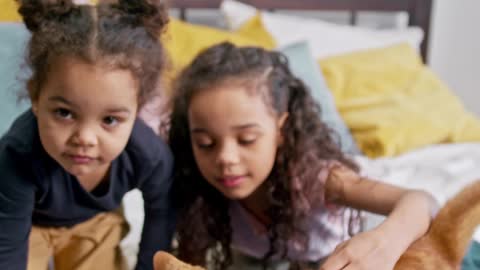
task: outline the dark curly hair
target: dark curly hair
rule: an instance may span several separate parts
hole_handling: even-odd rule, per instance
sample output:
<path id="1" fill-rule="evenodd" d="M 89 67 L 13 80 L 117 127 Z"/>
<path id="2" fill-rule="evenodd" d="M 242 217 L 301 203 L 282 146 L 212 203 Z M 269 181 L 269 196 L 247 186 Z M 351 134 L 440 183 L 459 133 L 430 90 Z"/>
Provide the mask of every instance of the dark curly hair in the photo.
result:
<path id="1" fill-rule="evenodd" d="M 26 26 L 32 34 L 28 48 L 26 60 L 33 73 L 28 82 L 29 95 L 32 100 L 38 99 L 40 89 L 46 80 L 49 67 L 57 57 L 62 56 L 76 57 L 92 64 L 102 61 L 110 67 L 129 70 L 139 82 L 138 102 L 141 108 L 155 91 L 165 63 L 165 55 L 163 47 L 159 41 L 159 36 L 168 21 L 167 11 L 161 1 L 134 0 L 102 1 L 96 6 L 84 5 L 75 5 L 72 0 L 16 0 L 19 4 L 19 12 L 22 16 Z"/>
<path id="2" fill-rule="evenodd" d="M 300 222 L 309 214 L 304 202 L 313 203 L 322 200 L 323 186 L 318 179 L 319 172 L 326 168 L 326 161 L 335 160 L 356 171 L 358 167 L 341 152 L 333 137 L 332 131 L 320 119 L 320 107 L 313 99 L 307 87 L 290 72 L 287 59 L 283 54 L 253 47 L 236 47 L 230 43 L 225 42 L 203 51 L 178 77 L 175 88 L 169 135 L 171 147 L 176 156 L 176 168 L 174 176 L 179 207 L 182 211 L 178 231 L 179 246 L 178 250 L 180 258 L 191 263 L 205 265 L 207 255 L 214 269 L 226 269 L 232 262 L 232 254 L 230 248 L 232 237 L 232 230 L 230 223 L 228 200 L 204 179 L 196 165 L 190 139 L 187 111 L 192 98 L 201 91 L 215 87 L 220 84 L 236 84 L 241 83 L 253 86 L 276 115 L 289 114 L 281 131 L 285 140 L 278 149 L 274 168 L 266 181 L 268 196 L 271 206 L 267 213 L 272 221 L 268 229 L 269 234 L 270 248 L 263 260 L 265 268 L 269 259 L 276 254 L 285 257 L 287 249 L 285 240 L 295 238 L 305 245 L 308 240 L 305 233 L 300 228 Z"/>

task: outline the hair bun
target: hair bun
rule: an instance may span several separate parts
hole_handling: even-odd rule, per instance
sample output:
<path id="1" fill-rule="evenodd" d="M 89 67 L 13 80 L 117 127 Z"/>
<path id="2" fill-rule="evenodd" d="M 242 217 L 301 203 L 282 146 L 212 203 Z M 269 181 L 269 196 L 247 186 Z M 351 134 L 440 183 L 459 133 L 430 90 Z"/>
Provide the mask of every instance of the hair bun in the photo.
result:
<path id="1" fill-rule="evenodd" d="M 120 9 L 129 14 L 136 16 L 147 30 L 153 37 L 157 38 L 159 33 L 160 33 L 168 22 L 168 16 L 166 7 L 162 0 L 119 0 L 119 5 Z"/>
<path id="2" fill-rule="evenodd" d="M 73 9 L 74 5 L 72 1 L 73 0 L 16 0 L 19 4 L 18 12 L 23 18 L 24 23 L 29 30 L 33 32 L 37 31 L 45 20 L 49 20 L 57 18 L 68 13 Z"/>

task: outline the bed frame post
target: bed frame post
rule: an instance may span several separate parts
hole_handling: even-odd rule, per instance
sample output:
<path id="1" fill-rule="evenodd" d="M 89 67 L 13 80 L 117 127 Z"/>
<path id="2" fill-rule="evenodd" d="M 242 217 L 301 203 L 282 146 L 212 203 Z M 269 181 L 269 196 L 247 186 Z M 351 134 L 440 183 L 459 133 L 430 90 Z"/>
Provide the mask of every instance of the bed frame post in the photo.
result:
<path id="1" fill-rule="evenodd" d="M 424 37 L 423 41 L 421 45 L 421 54 L 425 63 L 428 63 L 428 56 L 430 32 L 430 26 L 432 7 L 432 0 L 424 0 L 420 1 L 411 1 L 411 10 L 409 18 L 410 22 L 408 23 L 411 25 L 415 25 L 419 26 L 423 29 L 424 33 Z"/>

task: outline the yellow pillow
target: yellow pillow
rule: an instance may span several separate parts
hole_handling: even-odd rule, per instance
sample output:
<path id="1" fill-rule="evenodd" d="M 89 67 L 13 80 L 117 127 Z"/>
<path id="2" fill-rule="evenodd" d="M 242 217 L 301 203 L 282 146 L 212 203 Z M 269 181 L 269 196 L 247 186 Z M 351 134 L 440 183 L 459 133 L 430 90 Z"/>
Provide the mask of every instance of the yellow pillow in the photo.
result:
<path id="1" fill-rule="evenodd" d="M 272 38 L 266 34 L 261 34 L 264 29 L 258 16 L 244 24 L 246 25 L 236 32 L 230 32 L 206 26 L 192 24 L 175 19 L 171 19 L 167 28 L 167 32 L 163 36 L 164 45 L 170 56 L 173 67 L 173 70 L 178 70 L 188 65 L 199 52 L 209 47 L 224 41 L 229 41 L 240 46 L 258 46 L 270 49 L 274 48 L 275 45 Z"/>
<path id="2" fill-rule="evenodd" d="M 320 61 L 327 82 L 334 95 L 337 106 L 362 151 L 370 157 L 393 156 L 428 144 L 454 142 L 480 141 L 480 121 L 466 111 L 461 102 L 437 77 L 429 68 L 424 65 L 415 50 L 405 43 L 389 47 L 352 53 L 334 57 Z"/>
<path id="3" fill-rule="evenodd" d="M 22 20 L 21 16 L 18 13 L 18 6 L 15 0 L 0 0 L 0 22 L 21 22 Z M 94 4 L 98 1 L 96 0 L 89 0 L 89 4 Z"/>
<path id="4" fill-rule="evenodd" d="M 265 27 L 262 20 L 261 14 L 257 12 L 257 15 L 253 17 L 243 24 L 236 32 L 236 34 L 255 40 L 259 46 L 269 49 L 273 49 L 276 47 L 276 43 L 274 39 Z"/>
<path id="5" fill-rule="evenodd" d="M 0 0 L 0 22 L 17 22 L 22 21 L 22 20 L 21 16 L 17 13 L 18 7 L 16 1 L 12 0 Z"/>

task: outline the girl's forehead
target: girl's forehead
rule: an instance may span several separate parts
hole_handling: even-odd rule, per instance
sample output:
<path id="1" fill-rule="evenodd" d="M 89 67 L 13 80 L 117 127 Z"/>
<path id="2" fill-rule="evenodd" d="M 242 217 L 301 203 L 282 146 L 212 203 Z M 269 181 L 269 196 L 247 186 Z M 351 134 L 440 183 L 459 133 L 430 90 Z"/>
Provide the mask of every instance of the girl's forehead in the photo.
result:
<path id="1" fill-rule="evenodd" d="M 204 126 L 220 126 L 227 127 L 241 125 L 247 122 L 266 123 L 274 121 L 275 117 L 271 110 L 265 101 L 261 94 L 253 92 L 243 86 L 235 85 L 229 85 L 224 84 L 213 88 L 204 90 L 199 92 L 193 96 L 188 109 L 188 116 L 190 124 Z"/>
<path id="2" fill-rule="evenodd" d="M 197 92 L 192 98 L 190 104 L 190 110 L 210 111 L 214 109 L 221 108 L 227 111 L 246 111 L 254 109 L 264 109 L 267 105 L 264 101 L 262 95 L 257 91 L 246 85 L 238 84 L 220 84 Z"/>
<path id="3" fill-rule="evenodd" d="M 89 104 L 97 104 L 102 103 L 109 104 L 126 103 L 129 105 L 137 103 L 138 89 L 136 81 L 130 71 L 119 69 L 106 69 L 101 66 L 77 60 L 65 58 L 63 61 L 57 61 L 47 74 L 46 82 L 42 87 L 39 95 L 49 99 L 53 96 L 60 96 L 69 100 L 74 103 Z"/>

